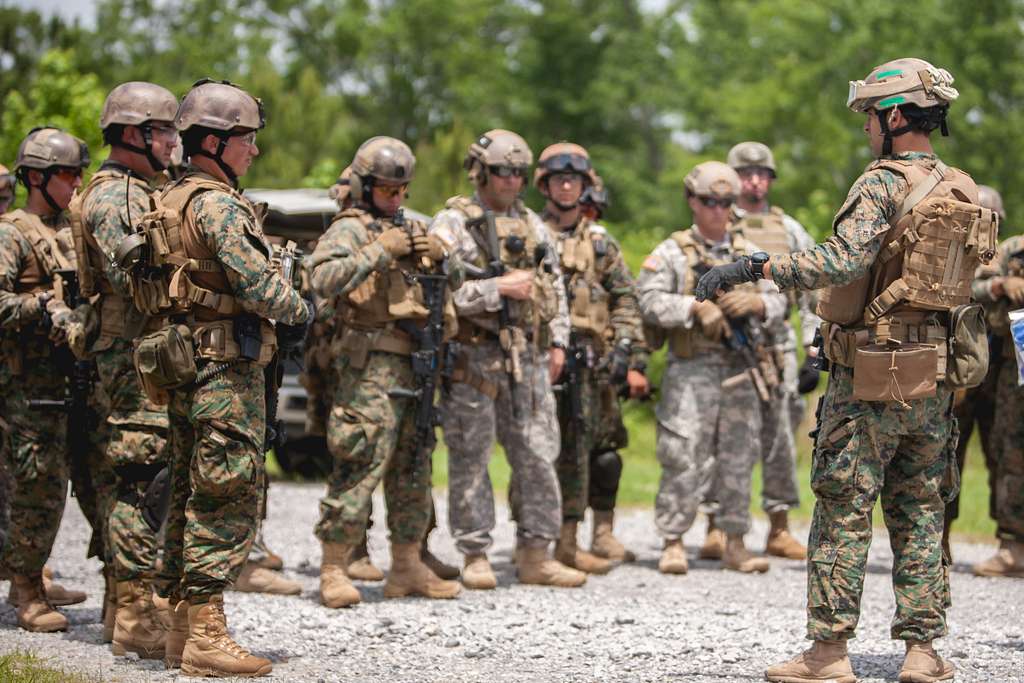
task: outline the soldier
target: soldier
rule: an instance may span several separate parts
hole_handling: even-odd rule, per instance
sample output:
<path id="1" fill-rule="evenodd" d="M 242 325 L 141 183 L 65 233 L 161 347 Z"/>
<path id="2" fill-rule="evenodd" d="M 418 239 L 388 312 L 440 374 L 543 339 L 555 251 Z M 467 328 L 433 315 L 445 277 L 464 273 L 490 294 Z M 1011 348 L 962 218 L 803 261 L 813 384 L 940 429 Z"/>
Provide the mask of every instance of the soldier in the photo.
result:
<path id="1" fill-rule="evenodd" d="M 0 214 L 6 213 L 13 202 L 14 198 L 16 180 L 14 175 L 10 173 L 7 167 L 0 163 Z"/>
<path id="2" fill-rule="evenodd" d="M 976 389 L 969 390 L 957 409 L 961 435 L 957 447 L 958 465 L 962 473 L 966 442 L 974 423 L 978 425 L 989 478 L 990 492 L 990 515 L 996 522 L 999 547 L 995 555 L 973 566 L 972 570 L 976 575 L 1024 578 L 1024 448 L 1021 441 L 1024 418 L 1024 395 L 1018 383 L 1018 366 L 1015 359 L 1014 343 L 1009 330 L 1008 311 L 1024 307 L 1024 237 L 1017 235 L 1009 238 L 999 245 L 997 258 L 973 284 L 974 297 L 986 306 L 991 338 L 990 368 L 983 383 Z M 979 186 L 980 202 L 1003 217 L 1002 199 L 991 187 Z M 958 510 L 958 497 L 948 504 L 946 533 Z"/>
<path id="3" fill-rule="evenodd" d="M 559 432 L 551 381 L 561 373 L 569 331 L 565 294 L 556 257 L 549 249 L 553 239 L 543 222 L 520 201 L 533 155 L 525 141 L 513 132 L 496 128 L 482 135 L 471 144 L 463 164 L 476 191 L 472 197 L 454 196 L 434 219 L 430 229 L 461 258 L 472 278 L 453 295 L 459 319 L 457 357 L 450 389 L 442 399 L 442 422 L 449 455 L 449 520 L 456 547 L 465 557 L 463 584 L 472 589 L 494 589 L 497 581 L 486 554 L 494 525 L 493 492 L 487 469 L 496 436 L 502 444 L 512 469 L 512 494 L 517 510 L 517 576 L 521 583 L 573 587 L 585 584 L 586 575 L 549 557 L 549 545 L 559 537 L 562 507 L 555 464 L 559 449 Z"/>
<path id="4" fill-rule="evenodd" d="M 0 382 L 4 403 L 4 460 L 12 482 L 9 529 L 0 552 L 0 568 L 11 577 L 18 626 L 30 631 L 49 632 L 67 630 L 67 619 L 52 607 L 44 587 L 43 569 L 53 545 L 63 512 L 69 478 L 65 414 L 44 417 L 33 406 L 36 400 L 62 405 L 65 394 L 65 378 L 74 362 L 68 345 L 84 346 L 81 311 L 72 311 L 63 299 L 63 279 L 56 271 L 75 269 L 74 253 L 65 213 L 90 158 L 84 142 L 59 129 L 44 127 L 31 130 L 19 147 L 14 173 L 29 191 L 25 208 L 7 213 L 0 220 L 0 323 L 3 331 Z"/>
<path id="5" fill-rule="evenodd" d="M 304 300 L 270 263 L 271 253 L 253 206 L 237 191 L 237 182 L 259 152 L 254 138 L 265 122 L 261 102 L 232 83 L 201 80 L 184 96 L 175 119 L 189 164 L 183 177 L 166 185 L 156 197 L 158 208 L 146 215 L 147 235 L 162 234 L 171 250 L 164 256 L 152 247 L 132 275 L 133 299 L 138 308 L 170 314 L 173 323 L 136 341 L 135 366 L 148 395 L 167 402 L 170 425 L 170 504 L 166 526 L 160 594 L 170 600 L 172 620 L 166 643 L 166 663 L 190 675 L 239 676 L 265 675 L 273 669 L 269 660 L 249 654 L 228 635 L 222 593 L 235 582 L 245 562 L 258 526 L 263 483 L 266 428 L 264 371 L 279 345 L 293 345 L 303 339 L 311 313 Z M 152 276 L 153 258 L 159 256 L 160 279 Z"/>
<path id="6" fill-rule="evenodd" d="M 956 423 L 952 415 L 952 388 L 980 383 L 986 369 L 979 348 L 986 343 L 980 307 L 969 305 L 975 266 L 992 258 L 997 220 L 994 213 L 978 205 L 978 190 L 969 176 L 942 163 L 933 152 L 929 134 L 939 127 L 945 135 L 948 106 L 958 97 L 951 74 L 920 59 L 898 59 L 875 68 L 864 81 L 850 82 L 849 108 L 866 114 L 864 129 L 877 160 L 856 180 L 834 222 L 834 236 L 812 249 L 790 254 L 758 254 L 710 271 L 698 284 L 698 298 L 705 300 L 732 285 L 768 278 L 786 290 L 828 287 L 818 305 L 825 355 L 832 364 L 828 387 L 819 407 L 811 485 L 817 497 L 808 548 L 808 637 L 815 645 L 794 659 L 766 670 L 768 681 L 855 681 L 846 647 L 857 625 L 871 533 L 872 508 L 880 495 L 894 557 L 893 580 L 897 607 L 891 637 L 906 641 L 906 656 L 898 680 L 921 682 L 953 679 L 954 667 L 935 652 L 931 641 L 946 634 L 945 609 L 949 604 L 948 568 L 940 552 L 944 501 L 956 491 L 943 486 L 944 474 L 953 466 Z"/>
<path id="7" fill-rule="evenodd" d="M 792 559 L 806 559 L 806 549 L 788 530 L 788 510 L 799 505 L 799 492 L 796 473 L 796 446 L 794 432 L 803 419 L 804 405 L 797 377 L 810 377 L 816 384 L 818 371 L 809 365 L 814 360 L 812 353 L 806 353 L 804 366 L 798 369 L 797 334 L 790 324 L 787 312 L 772 340 L 783 359 L 783 398 L 763 404 L 762 465 L 762 507 L 771 522 L 766 545 L 766 554 Z M 776 167 L 771 149 L 759 142 L 742 142 L 730 149 L 726 162 L 740 175 L 741 191 L 733 210 L 734 219 L 730 229 L 740 231 L 753 244 L 766 251 L 784 253 L 802 250 L 814 246 L 814 241 L 799 223 L 780 208 L 769 204 L 768 194 L 776 177 Z M 805 292 L 794 298 L 800 313 L 801 338 L 805 353 L 811 349 L 819 321 L 812 311 L 812 297 Z M 702 558 L 719 559 L 724 548 L 723 535 L 709 530 L 708 539 L 700 554 Z"/>
<path id="8" fill-rule="evenodd" d="M 725 340 L 733 336 L 733 319 L 750 333 L 781 318 L 787 302 L 769 286 L 746 286 L 720 305 L 693 299 L 698 275 L 713 264 L 731 262 L 752 251 L 743 234 L 727 232 L 730 211 L 740 191 L 740 178 L 728 165 L 711 160 L 697 165 L 685 178 L 686 198 L 695 218 L 692 229 L 674 233 L 646 258 L 638 282 L 640 310 L 646 322 L 667 332 L 670 352 L 657 408 L 657 454 L 662 470 L 656 504 L 656 524 L 665 544 L 658 568 L 662 573 L 685 574 L 689 566 L 681 538 L 692 525 L 699 505 L 708 495 L 713 479 L 718 479 L 716 525 L 727 534 L 722 568 L 743 572 L 767 572 L 768 560 L 753 557 L 745 548 L 744 537 L 750 526 L 749 506 L 752 468 L 760 452 L 762 425 L 759 392 L 772 377 L 760 368 L 750 369 L 741 350 L 729 347 Z M 728 305 L 731 319 L 723 311 Z"/>
<path id="9" fill-rule="evenodd" d="M 562 528 L 554 556 L 565 565 L 590 573 L 606 573 L 612 568 L 609 560 L 577 548 L 577 529 L 588 506 L 593 473 L 601 477 L 602 488 L 617 488 L 622 463 L 615 449 L 596 454 L 602 420 L 617 414 L 619 386 L 625 382 L 632 397 L 643 397 L 650 391 L 645 373 L 647 353 L 643 343 L 633 278 L 624 261 L 618 243 L 605 229 L 582 216 L 580 200 L 585 190 L 596 185 L 588 152 L 578 145 L 564 142 L 548 146 L 539 157 L 533 183 L 547 200 L 542 217 L 555 236 L 566 288 L 572 327 L 567 368 L 563 371 L 560 385 L 556 386 L 561 447 L 557 465 L 562 498 Z M 595 509 L 595 528 L 601 524 L 604 549 L 621 561 L 627 556 L 624 547 L 610 548 L 614 494 L 602 515 Z M 593 460 L 598 464 L 591 473 Z"/>

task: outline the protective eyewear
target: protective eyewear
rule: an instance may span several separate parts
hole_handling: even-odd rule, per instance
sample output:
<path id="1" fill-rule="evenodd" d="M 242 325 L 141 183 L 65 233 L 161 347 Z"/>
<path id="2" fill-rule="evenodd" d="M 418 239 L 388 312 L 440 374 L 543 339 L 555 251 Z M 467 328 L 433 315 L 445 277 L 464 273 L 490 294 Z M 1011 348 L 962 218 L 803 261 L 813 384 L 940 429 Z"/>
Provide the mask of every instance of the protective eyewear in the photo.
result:
<path id="1" fill-rule="evenodd" d="M 166 124 L 160 125 L 150 125 L 149 128 L 151 132 L 154 136 L 169 139 L 177 136 L 178 132 L 175 126 Z"/>
<path id="2" fill-rule="evenodd" d="M 738 175 L 742 177 L 752 177 L 757 176 L 761 177 L 774 178 L 775 174 L 772 170 L 766 167 L 758 166 L 752 166 L 750 167 L 745 167 L 737 170 Z"/>
<path id="3" fill-rule="evenodd" d="M 582 175 L 577 173 L 559 172 L 551 175 L 548 179 L 556 185 L 559 185 L 565 183 L 582 183 L 583 179 Z"/>
<path id="4" fill-rule="evenodd" d="M 252 131 L 247 133 L 241 133 L 231 136 L 240 139 L 243 144 L 250 146 L 254 146 L 256 141 L 256 131 Z"/>
<path id="5" fill-rule="evenodd" d="M 488 167 L 488 170 L 491 175 L 504 178 L 513 177 L 525 178 L 528 173 L 528 168 L 524 166 L 515 166 L 493 165 Z"/>
<path id="6" fill-rule="evenodd" d="M 374 190 L 386 198 L 391 199 L 400 196 L 404 196 L 406 193 L 408 188 L 408 184 L 401 185 L 375 185 Z"/>
<path id="7" fill-rule="evenodd" d="M 72 180 L 82 178 L 85 169 L 78 167 L 57 167 L 53 173 L 64 181 L 69 182 L 74 181 Z"/>
<path id="8" fill-rule="evenodd" d="M 591 167 L 590 161 L 581 155 L 564 153 L 555 155 L 545 160 L 542 164 L 544 168 L 553 172 L 570 172 L 584 174 L 590 171 Z"/>
<path id="9" fill-rule="evenodd" d="M 0 174 L 0 187 L 8 186 L 13 187 L 15 183 L 15 175 L 8 173 L 6 174 Z"/>
<path id="10" fill-rule="evenodd" d="M 725 209 L 731 208 L 735 200 L 731 197 L 719 198 L 702 196 L 697 198 L 705 207 L 712 208 L 719 207 Z"/>

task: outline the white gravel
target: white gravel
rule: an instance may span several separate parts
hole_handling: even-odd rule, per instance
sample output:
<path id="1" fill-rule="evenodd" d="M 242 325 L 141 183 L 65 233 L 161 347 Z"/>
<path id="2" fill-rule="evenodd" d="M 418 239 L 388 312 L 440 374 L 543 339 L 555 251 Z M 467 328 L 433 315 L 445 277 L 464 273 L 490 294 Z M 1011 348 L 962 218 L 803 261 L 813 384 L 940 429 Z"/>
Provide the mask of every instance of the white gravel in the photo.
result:
<path id="1" fill-rule="evenodd" d="M 323 486 L 277 483 L 272 486 L 266 535 L 269 545 L 286 559 L 286 575 L 301 582 L 305 591 L 297 598 L 228 593 L 228 625 L 241 644 L 274 661 L 273 679 L 284 681 L 648 681 L 684 680 L 698 682 L 763 680 L 763 668 L 804 648 L 805 563 L 776 560 L 767 575 L 747 576 L 718 570 L 717 563 L 692 561 L 689 575 L 669 578 L 656 572 L 659 549 L 650 509 L 620 512 L 616 530 L 639 554 L 640 562 L 591 579 L 583 590 L 560 590 L 516 585 L 510 559 L 514 538 L 504 508 L 491 555 L 500 579 L 497 591 L 466 591 L 455 601 L 383 600 L 381 584 L 361 585 L 364 603 L 348 610 L 329 610 L 319 605 L 317 592 L 320 551 L 312 531 Z M 177 670 L 165 672 L 161 663 L 114 658 L 100 641 L 101 581 L 96 560 L 84 561 L 86 525 L 74 501 L 70 499 L 50 564 L 64 584 L 89 591 L 88 602 L 64 609 L 72 625 L 67 634 L 30 634 L 16 628 L 13 608 L 0 605 L 0 653 L 26 649 L 53 659 L 58 666 L 97 675 L 105 681 L 162 681 L 184 679 Z M 956 544 L 950 631 L 939 647 L 958 667 L 957 681 L 1006 683 L 1024 680 L 1024 580 L 975 578 L 969 574 L 969 564 L 991 554 L 993 546 Z M 883 531 L 878 533 L 871 556 L 858 639 L 851 644 L 853 666 L 864 683 L 895 680 L 902 658 L 902 644 L 889 639 L 889 621 L 895 608 L 890 586 L 891 554 Z M 388 563 L 385 525 L 378 522 L 371 536 L 371 554 L 383 569 Z M 450 562 L 459 559 L 444 528 L 432 537 L 433 551 Z M 702 539 L 703 522 L 684 539 L 693 558 Z M 749 547 L 760 550 L 766 526 L 759 522 L 748 538 Z M 445 499 L 438 493 L 438 513 L 444 527 Z"/>

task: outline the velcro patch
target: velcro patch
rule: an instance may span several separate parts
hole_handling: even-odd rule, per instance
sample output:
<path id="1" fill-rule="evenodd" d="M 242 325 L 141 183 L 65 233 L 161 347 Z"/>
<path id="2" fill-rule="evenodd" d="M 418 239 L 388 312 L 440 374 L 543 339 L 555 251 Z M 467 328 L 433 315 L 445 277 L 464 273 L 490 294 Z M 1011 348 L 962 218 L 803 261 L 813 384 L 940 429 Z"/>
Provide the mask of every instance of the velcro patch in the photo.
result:
<path id="1" fill-rule="evenodd" d="M 642 264 L 642 268 L 645 270 L 654 271 L 658 271 L 661 267 L 661 259 L 653 254 L 645 258 Z"/>

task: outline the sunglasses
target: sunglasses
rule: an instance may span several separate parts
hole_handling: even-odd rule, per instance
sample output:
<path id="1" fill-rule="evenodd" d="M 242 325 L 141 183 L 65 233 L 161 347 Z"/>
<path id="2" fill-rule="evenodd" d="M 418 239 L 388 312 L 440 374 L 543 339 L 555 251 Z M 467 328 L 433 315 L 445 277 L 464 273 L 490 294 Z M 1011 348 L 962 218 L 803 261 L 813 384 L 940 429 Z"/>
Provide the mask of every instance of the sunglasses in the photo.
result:
<path id="1" fill-rule="evenodd" d="M 731 207 L 734 202 L 734 198 L 730 197 L 723 198 L 707 197 L 701 197 L 697 198 L 705 207 L 714 208 L 718 207 L 726 209 Z"/>
<path id="2" fill-rule="evenodd" d="M 407 193 L 408 185 L 408 184 L 401 185 L 378 185 L 374 186 L 374 190 L 385 197 L 391 199 L 399 196 L 403 196 Z"/>
<path id="3" fill-rule="evenodd" d="M 491 175 L 504 178 L 513 177 L 525 178 L 528 172 L 528 168 L 523 166 L 515 166 L 493 165 L 488 167 L 488 170 Z"/>
<path id="4" fill-rule="evenodd" d="M 149 128 L 153 135 L 167 139 L 177 136 L 178 132 L 174 125 L 150 125 Z"/>
<path id="5" fill-rule="evenodd" d="M 55 169 L 54 174 L 63 180 L 69 182 L 73 180 L 82 178 L 85 169 L 78 167 L 59 167 Z"/>

